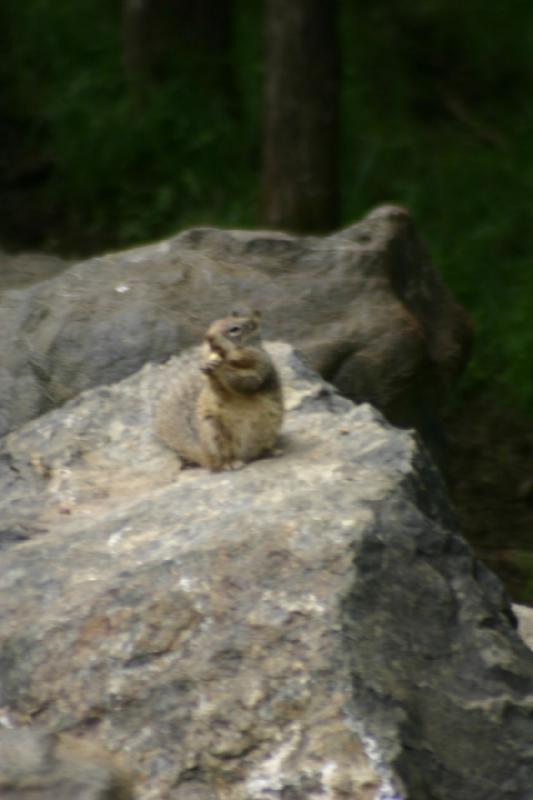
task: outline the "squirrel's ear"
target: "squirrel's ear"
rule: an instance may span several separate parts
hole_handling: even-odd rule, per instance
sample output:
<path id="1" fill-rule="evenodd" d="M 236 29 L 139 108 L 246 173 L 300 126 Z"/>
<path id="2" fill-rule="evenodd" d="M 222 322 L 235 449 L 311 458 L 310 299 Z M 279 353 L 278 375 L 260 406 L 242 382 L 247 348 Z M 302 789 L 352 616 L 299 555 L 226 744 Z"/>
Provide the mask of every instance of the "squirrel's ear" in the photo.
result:
<path id="1" fill-rule="evenodd" d="M 233 309 L 231 313 L 231 316 L 234 317 L 241 317 L 242 315 L 242 314 L 239 310 Z"/>
<path id="2" fill-rule="evenodd" d="M 261 318 L 262 315 L 260 310 L 254 309 L 252 313 L 252 316 L 258 323 Z"/>

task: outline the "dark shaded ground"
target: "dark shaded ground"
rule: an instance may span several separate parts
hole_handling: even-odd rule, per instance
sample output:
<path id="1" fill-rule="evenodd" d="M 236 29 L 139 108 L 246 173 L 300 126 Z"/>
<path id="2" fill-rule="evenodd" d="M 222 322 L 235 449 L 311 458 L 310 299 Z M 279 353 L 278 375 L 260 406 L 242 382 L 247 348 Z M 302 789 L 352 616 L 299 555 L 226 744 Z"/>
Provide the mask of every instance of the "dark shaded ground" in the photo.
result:
<path id="1" fill-rule="evenodd" d="M 477 554 L 504 582 L 513 600 L 533 606 L 533 419 L 518 411 L 515 406 L 493 391 L 489 393 L 474 393 L 466 397 L 447 417 L 448 446 L 448 476 L 451 495 L 460 519 L 463 533 L 473 546 Z"/>

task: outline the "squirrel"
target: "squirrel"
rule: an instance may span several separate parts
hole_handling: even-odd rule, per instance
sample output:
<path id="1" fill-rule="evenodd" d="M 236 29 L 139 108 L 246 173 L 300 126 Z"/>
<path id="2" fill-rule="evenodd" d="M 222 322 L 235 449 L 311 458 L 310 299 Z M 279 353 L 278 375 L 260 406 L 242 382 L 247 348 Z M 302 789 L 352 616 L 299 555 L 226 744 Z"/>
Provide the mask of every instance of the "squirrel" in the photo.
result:
<path id="1" fill-rule="evenodd" d="M 230 316 L 213 322 L 207 331 L 202 348 L 201 363 L 184 372 L 179 382 L 160 403 L 155 416 L 156 435 L 168 446 L 175 450 L 185 463 L 199 465 L 214 471 L 240 468 L 246 463 L 273 452 L 283 421 L 283 404 L 280 378 L 271 358 L 262 345 L 260 330 L 260 312 L 254 311 L 249 314 L 235 312 Z"/>

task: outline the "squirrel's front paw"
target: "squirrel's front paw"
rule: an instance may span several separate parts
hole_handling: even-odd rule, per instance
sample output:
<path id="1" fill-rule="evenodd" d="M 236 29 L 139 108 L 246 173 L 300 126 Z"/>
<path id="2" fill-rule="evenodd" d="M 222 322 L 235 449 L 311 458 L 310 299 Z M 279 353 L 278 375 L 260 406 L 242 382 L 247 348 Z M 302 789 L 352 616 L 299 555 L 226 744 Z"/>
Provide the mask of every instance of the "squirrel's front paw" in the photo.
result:
<path id="1" fill-rule="evenodd" d="M 221 365 L 223 362 L 223 358 L 219 353 L 215 352 L 211 352 L 207 359 L 204 360 L 200 368 L 202 372 L 206 373 L 206 374 L 211 372 Z"/>

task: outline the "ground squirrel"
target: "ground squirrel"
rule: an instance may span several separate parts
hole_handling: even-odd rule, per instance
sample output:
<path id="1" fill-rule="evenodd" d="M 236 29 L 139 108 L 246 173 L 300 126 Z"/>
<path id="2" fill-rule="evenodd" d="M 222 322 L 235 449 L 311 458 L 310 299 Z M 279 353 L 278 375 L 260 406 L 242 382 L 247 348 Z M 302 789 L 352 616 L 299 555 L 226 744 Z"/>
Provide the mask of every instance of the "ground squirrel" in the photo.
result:
<path id="1" fill-rule="evenodd" d="M 199 464 L 213 471 L 236 468 L 273 450 L 282 424 L 283 409 L 280 379 L 272 360 L 262 345 L 259 325 L 260 313 L 256 311 L 248 315 L 234 312 L 232 316 L 213 322 L 206 333 L 200 363 L 185 371 L 178 384 L 163 400 L 156 411 L 155 422 L 156 433 L 163 442 L 175 450 L 186 463 Z"/>

